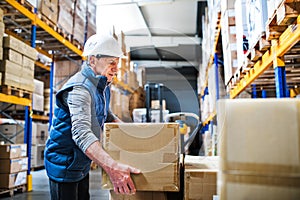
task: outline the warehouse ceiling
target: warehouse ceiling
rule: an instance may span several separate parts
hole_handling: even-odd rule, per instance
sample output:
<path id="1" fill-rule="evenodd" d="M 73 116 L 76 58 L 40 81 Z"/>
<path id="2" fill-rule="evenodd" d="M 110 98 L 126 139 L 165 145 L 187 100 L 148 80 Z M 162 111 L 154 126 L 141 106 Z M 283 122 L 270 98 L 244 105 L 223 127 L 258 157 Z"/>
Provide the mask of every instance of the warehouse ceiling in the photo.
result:
<path id="1" fill-rule="evenodd" d="M 125 43 L 128 51 L 130 51 L 131 60 L 144 66 L 158 67 L 165 66 L 171 67 L 190 66 L 198 67 L 201 60 L 201 38 L 202 36 L 201 17 L 205 11 L 206 1 L 188 0 L 99 0 L 97 14 L 97 32 L 105 34 L 114 32 L 118 33 L 124 32 L 125 36 Z"/>

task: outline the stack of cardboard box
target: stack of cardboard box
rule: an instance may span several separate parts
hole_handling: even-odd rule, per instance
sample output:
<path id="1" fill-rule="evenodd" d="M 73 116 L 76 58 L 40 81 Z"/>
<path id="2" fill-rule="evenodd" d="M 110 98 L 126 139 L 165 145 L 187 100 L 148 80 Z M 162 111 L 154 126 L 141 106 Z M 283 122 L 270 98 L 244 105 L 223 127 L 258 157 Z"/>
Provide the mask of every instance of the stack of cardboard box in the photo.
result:
<path id="1" fill-rule="evenodd" d="M 27 148 L 26 144 L 8 144 L 6 145 L 0 145 L 0 163 L 1 161 L 0 170 L 0 188 L 8 189 L 13 188 L 17 186 L 24 185 L 27 183 L 27 177 L 28 161 L 28 157 L 26 157 L 27 153 L 26 148 Z"/>
<path id="2" fill-rule="evenodd" d="M 1 66 L 2 78 L 2 85 L 12 86 L 16 88 L 24 89 L 24 90 L 32 92 L 34 88 L 33 78 L 34 76 L 34 64 L 37 57 L 37 51 L 25 43 L 21 41 L 10 35 L 3 38 L 3 46 L 4 48 L 3 61 L 0 61 Z"/>
<path id="3" fill-rule="evenodd" d="M 31 167 L 40 167 L 44 166 L 44 154 L 45 144 L 48 137 L 48 124 L 38 123 L 32 123 L 32 138 L 31 157 Z"/>

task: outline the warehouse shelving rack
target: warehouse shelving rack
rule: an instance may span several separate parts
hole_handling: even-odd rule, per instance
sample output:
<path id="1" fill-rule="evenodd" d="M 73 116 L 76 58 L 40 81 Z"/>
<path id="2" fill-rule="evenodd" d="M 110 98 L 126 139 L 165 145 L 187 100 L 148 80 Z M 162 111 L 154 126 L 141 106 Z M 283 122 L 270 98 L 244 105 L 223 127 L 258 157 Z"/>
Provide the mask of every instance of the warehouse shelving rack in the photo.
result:
<path id="1" fill-rule="evenodd" d="M 249 70 L 243 78 L 239 82 L 230 92 L 230 98 L 234 98 L 243 91 L 256 79 L 265 71 L 271 66 L 274 65 L 274 69 L 277 70 L 284 69 L 279 67 L 285 67 L 284 61 L 281 59 L 289 50 L 299 42 L 300 38 L 300 14 L 297 19 L 297 23 L 287 28 L 281 35 L 278 40 L 274 40 L 270 49 L 266 52 L 264 54 L 260 60 L 254 64 L 253 68 Z M 281 77 L 282 77 L 280 71 L 276 75 L 276 82 L 277 88 L 281 87 L 285 87 Z M 282 97 L 283 94 L 277 94 L 277 96 Z M 281 89 L 276 93 L 282 93 Z"/>
<path id="2" fill-rule="evenodd" d="M 212 48 L 214 53 L 211 54 L 205 71 L 205 80 L 204 85 L 201 87 L 202 89 L 200 94 L 203 99 L 207 92 L 204 92 L 208 90 L 208 71 L 212 68 L 210 67 L 215 67 L 216 81 L 216 93 L 217 100 L 219 97 L 219 90 L 218 85 L 219 87 L 218 72 L 218 57 L 217 50 L 218 42 L 220 37 L 221 27 L 221 14 L 219 11 L 217 14 L 218 16 L 215 29 L 214 41 L 213 48 Z M 207 126 L 215 117 L 216 115 L 216 111 L 214 110 L 213 112 L 209 114 L 209 115 L 202 123 L 203 126 Z"/>

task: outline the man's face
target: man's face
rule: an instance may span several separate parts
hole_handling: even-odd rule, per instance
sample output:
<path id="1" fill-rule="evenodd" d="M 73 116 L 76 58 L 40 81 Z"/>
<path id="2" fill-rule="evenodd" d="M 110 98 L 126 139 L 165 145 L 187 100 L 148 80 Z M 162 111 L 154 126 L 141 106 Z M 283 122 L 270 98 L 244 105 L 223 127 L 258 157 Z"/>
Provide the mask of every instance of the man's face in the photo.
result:
<path id="1" fill-rule="evenodd" d="M 91 56 L 89 61 L 92 68 L 96 75 L 99 75 L 106 76 L 109 83 L 110 82 L 112 81 L 114 76 L 116 76 L 118 72 L 118 68 L 119 58 L 111 57 L 104 57 L 98 58 L 94 56 Z"/>

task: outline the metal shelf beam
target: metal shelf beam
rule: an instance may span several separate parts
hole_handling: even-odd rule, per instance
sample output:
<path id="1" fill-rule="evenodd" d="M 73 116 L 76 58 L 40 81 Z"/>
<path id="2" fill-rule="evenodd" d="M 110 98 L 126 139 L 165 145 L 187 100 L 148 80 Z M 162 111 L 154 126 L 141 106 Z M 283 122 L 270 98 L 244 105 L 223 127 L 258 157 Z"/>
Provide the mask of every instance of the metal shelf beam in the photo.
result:
<path id="1" fill-rule="evenodd" d="M 297 18 L 297 23 L 288 27 L 279 38 L 277 41 L 274 41 L 270 49 L 271 50 L 266 51 L 261 60 L 256 62 L 253 68 L 250 70 L 248 72 L 240 81 L 230 92 L 230 98 L 233 99 L 243 91 L 258 77 L 273 64 L 274 57 L 275 58 L 283 56 L 287 51 L 288 51 L 297 43 L 299 42 L 300 38 L 300 14 Z"/>
<path id="2" fill-rule="evenodd" d="M 16 104 L 20 105 L 27 106 L 31 107 L 31 100 L 26 98 L 22 98 L 15 96 L 8 95 L 1 93 L 0 94 L 0 102 L 10 103 L 12 104 Z"/>

